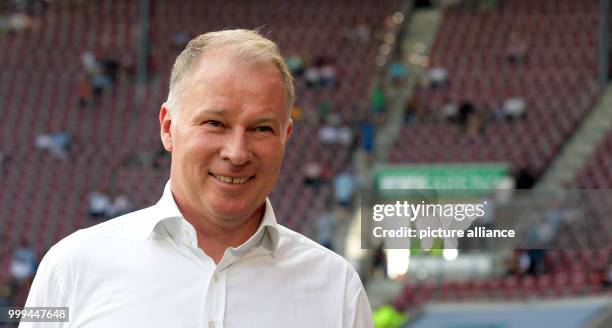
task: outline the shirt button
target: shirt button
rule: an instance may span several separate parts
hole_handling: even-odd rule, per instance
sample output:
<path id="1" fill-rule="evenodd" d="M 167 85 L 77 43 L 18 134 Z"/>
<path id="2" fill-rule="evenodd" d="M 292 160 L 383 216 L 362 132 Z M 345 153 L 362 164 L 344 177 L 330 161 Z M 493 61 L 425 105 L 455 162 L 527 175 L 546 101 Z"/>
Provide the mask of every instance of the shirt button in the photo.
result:
<path id="1" fill-rule="evenodd" d="M 219 277 L 218 278 L 218 274 L 214 274 L 214 281 L 217 282 Z"/>
<path id="2" fill-rule="evenodd" d="M 214 322 L 213 321 L 209 321 L 208 323 L 208 327 L 210 328 L 214 328 L 215 326 Z"/>

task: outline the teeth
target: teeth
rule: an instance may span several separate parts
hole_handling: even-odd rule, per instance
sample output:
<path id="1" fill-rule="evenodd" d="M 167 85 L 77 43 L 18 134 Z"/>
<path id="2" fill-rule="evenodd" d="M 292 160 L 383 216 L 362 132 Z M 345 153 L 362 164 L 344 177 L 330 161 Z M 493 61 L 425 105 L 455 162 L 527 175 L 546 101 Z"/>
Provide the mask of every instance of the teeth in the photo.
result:
<path id="1" fill-rule="evenodd" d="M 247 177 L 242 177 L 234 178 L 225 176 L 215 175 L 213 176 L 224 183 L 241 184 L 246 182 L 250 179 Z"/>

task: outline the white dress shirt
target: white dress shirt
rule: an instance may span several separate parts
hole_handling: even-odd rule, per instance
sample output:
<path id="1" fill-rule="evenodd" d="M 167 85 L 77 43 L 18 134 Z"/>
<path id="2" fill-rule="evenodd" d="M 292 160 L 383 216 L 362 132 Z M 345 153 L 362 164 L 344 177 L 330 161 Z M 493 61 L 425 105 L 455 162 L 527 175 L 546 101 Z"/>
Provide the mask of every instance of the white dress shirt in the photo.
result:
<path id="1" fill-rule="evenodd" d="M 265 214 L 259 227 L 253 236 L 241 246 L 227 249 L 218 265 L 198 247 L 195 229 L 182 216 L 172 196 L 168 182 L 160 201 L 155 205 L 74 233 L 53 246 L 43 259 L 32 285 L 26 306 L 69 306 L 69 323 L 22 323 L 20 327 L 189 327 L 229 328 L 242 327 L 373 327 L 371 311 L 364 289 L 358 275 L 345 259 L 297 233 L 277 224 L 270 202 L 266 200 Z"/>

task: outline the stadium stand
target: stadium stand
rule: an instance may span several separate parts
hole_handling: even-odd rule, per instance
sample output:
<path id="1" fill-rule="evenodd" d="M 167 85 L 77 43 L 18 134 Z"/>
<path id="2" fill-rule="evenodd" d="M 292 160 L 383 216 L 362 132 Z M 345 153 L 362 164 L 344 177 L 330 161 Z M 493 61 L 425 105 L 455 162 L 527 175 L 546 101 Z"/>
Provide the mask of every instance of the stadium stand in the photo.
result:
<path id="1" fill-rule="evenodd" d="M 597 79 L 598 20 L 599 14 L 596 1 L 500 1 L 494 10 L 471 10 L 464 7 L 445 9 L 430 52 L 431 66 L 446 69 L 448 76 L 446 82 L 433 86 L 426 78 L 416 85 L 411 103 L 413 117 L 403 126 L 388 157 L 391 164 L 483 162 L 507 162 L 515 169 L 529 167 L 539 177 L 596 102 L 601 92 Z M 408 279 L 395 301 L 395 308 L 415 313 L 426 303 L 451 303 L 474 302 L 479 300 L 505 302 L 509 300 L 522 301 L 537 299 L 542 300 L 593 295 L 610 295 L 606 283 L 612 252 L 610 248 L 610 199 L 604 199 L 604 193 L 585 193 L 584 208 L 588 218 L 589 248 L 576 250 L 575 227 L 586 222 L 562 224 L 554 237 L 559 249 L 545 251 L 544 263 L 545 271 L 537 274 L 494 274 L 487 278 L 462 280 Z M 608 188 L 610 184 L 610 149 L 612 139 L 609 135 L 578 178 L 576 184 L 585 188 Z M 467 127 L 445 117 L 445 105 L 452 103 L 459 109 L 464 101 L 476 108 L 481 121 L 479 131 L 470 135 Z M 513 120 L 497 118 L 505 100 L 520 96 L 527 105 L 524 117 Z M 518 36 L 526 44 L 523 61 L 511 62 L 508 58 L 508 44 Z"/>
<path id="2" fill-rule="evenodd" d="M 495 11 L 475 11 L 447 8 L 430 52 L 431 67 L 440 67 L 448 70 L 448 80 L 445 86 L 433 88 L 424 85 L 416 89 L 414 97 L 425 117 L 421 123 L 404 126 L 389 159 L 390 163 L 411 162 L 440 162 L 503 161 L 512 163 L 516 168 L 531 167 L 539 175 L 587 112 L 591 109 L 600 92 L 596 79 L 597 37 L 598 12 L 596 3 L 591 1 L 578 2 L 572 1 L 513 1 L 501 2 Z M 482 132 L 476 135 L 467 135 L 460 126 L 443 120 L 443 107 L 450 102 L 459 106 L 464 102 L 470 102 L 481 115 Z M 520 96 L 526 103 L 525 118 L 510 122 L 493 118 L 506 99 Z M 526 44 L 524 62 L 511 63 L 507 60 L 509 43 L 513 34 L 520 36 Z"/>

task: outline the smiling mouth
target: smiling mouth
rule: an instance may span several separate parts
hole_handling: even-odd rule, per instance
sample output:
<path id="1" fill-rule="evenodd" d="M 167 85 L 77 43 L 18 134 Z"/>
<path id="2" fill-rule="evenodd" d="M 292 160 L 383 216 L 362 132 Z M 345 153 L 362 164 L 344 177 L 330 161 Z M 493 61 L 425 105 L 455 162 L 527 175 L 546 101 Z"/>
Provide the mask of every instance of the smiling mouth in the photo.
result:
<path id="1" fill-rule="evenodd" d="M 248 177 L 232 177 L 214 174 L 213 173 L 209 173 L 209 175 L 213 177 L 217 180 L 224 183 L 233 184 L 243 184 L 255 178 L 255 175 Z"/>

